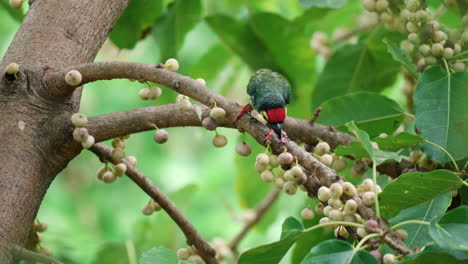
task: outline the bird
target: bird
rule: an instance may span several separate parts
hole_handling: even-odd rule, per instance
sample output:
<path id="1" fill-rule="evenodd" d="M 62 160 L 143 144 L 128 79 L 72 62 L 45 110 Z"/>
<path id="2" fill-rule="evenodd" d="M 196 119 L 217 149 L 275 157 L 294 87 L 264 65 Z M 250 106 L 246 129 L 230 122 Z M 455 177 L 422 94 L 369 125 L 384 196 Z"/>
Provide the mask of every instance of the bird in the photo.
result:
<path id="1" fill-rule="evenodd" d="M 247 92 L 250 97 L 250 103 L 242 107 L 240 111 L 237 115 L 234 121 L 235 123 L 245 112 L 250 112 L 254 109 L 264 117 L 270 130 L 265 137 L 265 141 L 269 140 L 273 131 L 284 142 L 286 141 L 287 137 L 286 133 L 282 130 L 287 113 L 286 106 L 290 103 L 291 93 L 291 86 L 287 79 L 282 75 L 269 69 L 260 69 L 255 72 L 250 79 L 247 88 Z"/>

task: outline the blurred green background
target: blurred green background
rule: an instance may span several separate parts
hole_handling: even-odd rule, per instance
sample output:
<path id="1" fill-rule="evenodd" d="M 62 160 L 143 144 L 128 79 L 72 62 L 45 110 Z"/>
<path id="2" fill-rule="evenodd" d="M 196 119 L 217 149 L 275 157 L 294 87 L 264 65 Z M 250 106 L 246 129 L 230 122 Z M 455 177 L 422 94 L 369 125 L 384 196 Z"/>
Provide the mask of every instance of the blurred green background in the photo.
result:
<path id="1" fill-rule="evenodd" d="M 172 16 L 167 14 L 167 4 L 173 1 L 133 1 L 137 13 L 124 15 L 112 37 L 117 46 L 110 40 L 106 41 L 95 61 L 117 60 L 150 63 L 164 62 L 167 57 L 176 57 L 181 65 L 179 73 L 195 78 L 204 77 L 208 87 L 242 104 L 247 102 L 245 87 L 256 66 L 266 64 L 286 74 L 294 86 L 294 99 L 288 113 L 294 117 L 309 118 L 312 113 L 311 95 L 318 75 L 324 67 L 323 59 L 316 56 L 309 46 L 310 35 L 319 29 L 331 35 L 337 27 L 351 29 L 359 26 L 362 9 L 359 1 L 349 1 L 344 7 L 335 10 L 312 8 L 307 9 L 296 0 L 244 1 L 222 0 L 203 0 L 197 8 L 172 5 Z M 120 177 L 115 183 L 105 184 L 97 180 L 96 171 L 101 165 L 98 159 L 88 151 L 83 151 L 53 182 L 40 208 L 38 219 L 49 224 L 49 229 L 45 232 L 43 245 L 53 249 L 55 257 L 67 263 L 129 263 L 128 255 L 136 254 L 137 258 L 145 251 L 154 246 L 162 245 L 174 250 L 185 246 L 183 235 L 162 211 L 147 217 L 139 211 L 149 198 L 128 179 Z M 169 128 L 170 140 L 164 145 L 154 144 L 152 131 L 131 136 L 127 141 L 127 154 L 138 157 L 138 167 L 169 195 L 208 241 L 218 236 L 228 241 L 240 231 L 245 210 L 259 203 L 273 186 L 263 183 L 253 167 L 256 154 L 265 150 L 246 138 L 253 145 L 253 154 L 247 158 L 237 156 L 233 148 L 243 139 L 236 130 L 220 128 L 218 132 L 227 136 L 229 143 L 223 148 L 213 148 L 211 141 L 215 133 L 199 128 Z M 155 101 L 141 101 L 137 92 L 145 85 L 127 80 L 113 80 L 87 84 L 84 90 L 80 111 L 88 116 L 93 116 L 147 106 L 175 102 L 176 93 L 164 87 L 162 97 Z M 294 196 L 281 195 L 279 201 L 260 224 L 241 244 L 241 250 L 278 240 L 282 221 L 288 216 L 299 218 L 300 212 L 310 201 L 302 191 Z M 7 8 L 0 8 L 0 54 L 4 54 L 20 23 L 9 14 Z M 404 98 L 397 89 L 403 79 L 396 76 L 389 85 L 378 90 L 404 105 Z M 179 36 L 169 36 L 171 19 L 176 19 L 180 27 L 175 32 L 187 32 Z M 137 8 L 151 3 L 155 6 L 155 11 Z M 235 39 L 238 35 L 246 36 L 242 41 Z M 152 32 L 142 38 L 150 27 Z M 282 263 L 290 263 L 288 257 Z M 126 46 L 132 49 L 119 49 Z M 8 0 L 1 0 L 4 5 Z"/>

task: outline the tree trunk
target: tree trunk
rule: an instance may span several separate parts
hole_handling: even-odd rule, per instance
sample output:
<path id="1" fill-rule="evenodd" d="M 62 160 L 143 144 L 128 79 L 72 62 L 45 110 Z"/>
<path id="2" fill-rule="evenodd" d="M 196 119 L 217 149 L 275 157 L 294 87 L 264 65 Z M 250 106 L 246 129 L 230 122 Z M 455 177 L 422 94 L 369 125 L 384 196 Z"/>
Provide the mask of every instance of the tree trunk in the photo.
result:
<path id="1" fill-rule="evenodd" d="M 14 263 L 16 260 L 10 251 L 11 245 L 18 245 L 22 247 L 31 247 L 34 243 L 35 234 L 31 232 L 34 219 L 48 187 L 55 177 L 81 150 L 80 146 L 74 142 L 71 136 L 72 127 L 69 121 L 71 114 L 78 111 L 82 89 L 76 89 L 73 94 L 55 95 L 57 91 L 65 91 L 64 87 L 52 87 L 43 81 L 44 76 L 53 71 L 79 64 L 92 61 L 117 20 L 127 5 L 129 0 L 35 0 L 30 2 L 30 8 L 20 28 L 0 64 L 0 135 L 2 139 L 0 149 L 0 263 Z M 17 77 L 6 75 L 3 69 L 11 62 L 20 64 L 20 71 Z"/>

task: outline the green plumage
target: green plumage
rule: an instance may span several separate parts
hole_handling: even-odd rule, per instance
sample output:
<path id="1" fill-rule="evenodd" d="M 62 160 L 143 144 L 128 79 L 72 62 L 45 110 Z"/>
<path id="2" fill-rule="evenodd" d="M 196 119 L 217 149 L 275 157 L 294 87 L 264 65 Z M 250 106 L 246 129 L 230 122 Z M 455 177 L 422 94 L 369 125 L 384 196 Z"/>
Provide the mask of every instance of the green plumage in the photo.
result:
<path id="1" fill-rule="evenodd" d="M 250 96 L 251 103 L 254 108 L 258 111 L 266 111 L 270 109 L 279 108 L 284 108 L 290 101 L 291 92 L 291 88 L 289 83 L 284 76 L 278 73 L 272 71 L 268 69 L 260 69 L 252 76 L 248 84 L 247 88 L 247 92 Z"/>

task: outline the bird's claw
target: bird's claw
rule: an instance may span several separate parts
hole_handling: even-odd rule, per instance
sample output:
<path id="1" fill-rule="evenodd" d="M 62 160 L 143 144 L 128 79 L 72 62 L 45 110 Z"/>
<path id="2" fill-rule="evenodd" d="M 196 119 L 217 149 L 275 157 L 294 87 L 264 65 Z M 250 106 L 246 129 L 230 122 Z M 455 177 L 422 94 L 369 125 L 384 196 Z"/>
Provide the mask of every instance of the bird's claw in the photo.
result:
<path id="1" fill-rule="evenodd" d="M 274 131 L 273 129 L 272 129 L 268 131 L 265 136 L 264 141 L 264 142 L 268 142 L 270 139 Z"/>
<path id="2" fill-rule="evenodd" d="M 241 109 L 233 121 L 234 123 L 238 121 L 238 120 L 243 114 L 247 112 L 251 112 L 252 111 L 252 107 L 250 103 L 247 104 L 241 108 Z"/>
<path id="3" fill-rule="evenodd" d="M 286 143 L 289 139 L 286 133 L 284 132 L 286 131 L 281 131 L 281 141 L 282 143 Z"/>
<path id="4" fill-rule="evenodd" d="M 269 141 L 271 137 L 274 132 L 274 130 L 272 129 L 268 131 L 265 136 L 264 142 L 265 142 Z M 281 131 L 281 141 L 282 143 L 286 143 L 289 139 L 287 135 L 284 131 Z"/>

